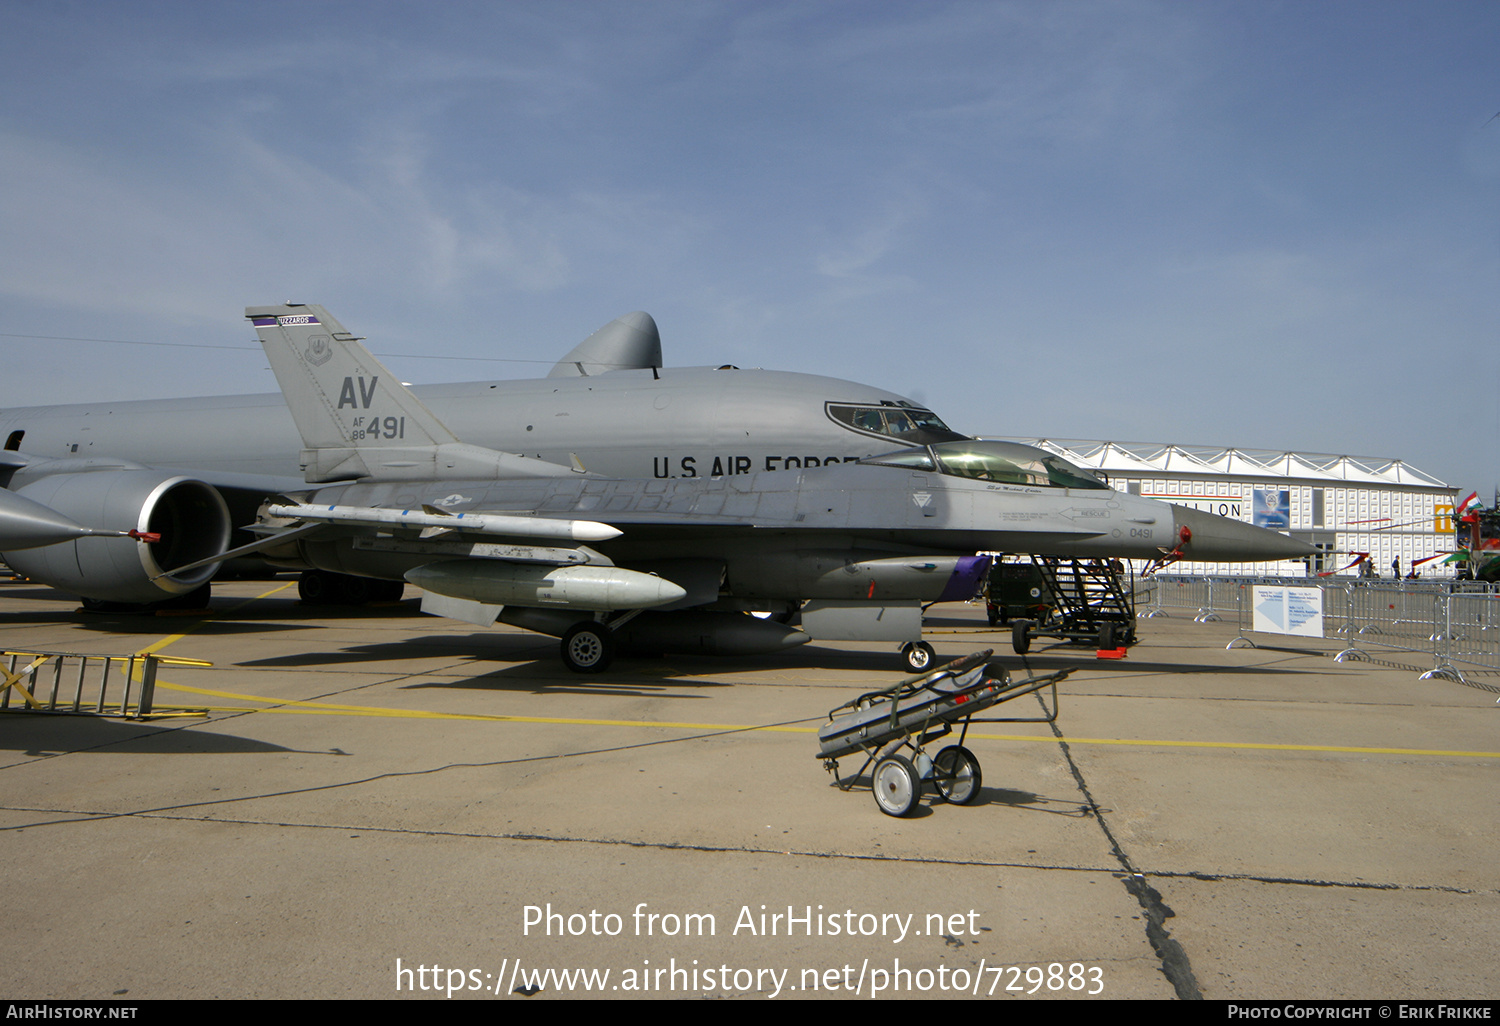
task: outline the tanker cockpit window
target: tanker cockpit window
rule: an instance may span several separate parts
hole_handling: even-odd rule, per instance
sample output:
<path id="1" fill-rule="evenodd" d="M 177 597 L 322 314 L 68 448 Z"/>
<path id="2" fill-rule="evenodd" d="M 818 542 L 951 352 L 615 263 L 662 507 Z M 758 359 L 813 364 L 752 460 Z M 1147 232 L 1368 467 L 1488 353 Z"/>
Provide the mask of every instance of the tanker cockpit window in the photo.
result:
<path id="1" fill-rule="evenodd" d="M 953 431 L 932 411 L 905 404 L 859 405 L 828 402 L 824 405 L 828 416 L 838 424 L 864 434 L 887 437 L 899 443 L 922 445 L 961 440 L 967 437 Z"/>

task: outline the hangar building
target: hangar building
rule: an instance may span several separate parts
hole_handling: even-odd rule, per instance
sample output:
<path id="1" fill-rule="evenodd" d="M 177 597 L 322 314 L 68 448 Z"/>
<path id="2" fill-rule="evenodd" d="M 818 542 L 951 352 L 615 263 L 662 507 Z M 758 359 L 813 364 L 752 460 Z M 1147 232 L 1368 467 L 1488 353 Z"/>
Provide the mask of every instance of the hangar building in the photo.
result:
<path id="1" fill-rule="evenodd" d="M 1379 575 L 1390 578 L 1392 561 L 1398 559 L 1403 577 L 1416 561 L 1422 577 L 1452 577 L 1453 569 L 1441 561 L 1456 545 L 1453 518 L 1457 490 L 1397 459 L 1150 443 L 1008 438 L 1051 451 L 1078 465 L 1103 473 L 1115 489 L 1192 507 L 1280 531 L 1312 544 L 1327 553 L 1309 561 L 1251 564 L 1181 562 L 1171 565 L 1172 573 L 1305 575 L 1311 571 L 1340 571 L 1353 576 L 1353 553 L 1368 553 Z"/>

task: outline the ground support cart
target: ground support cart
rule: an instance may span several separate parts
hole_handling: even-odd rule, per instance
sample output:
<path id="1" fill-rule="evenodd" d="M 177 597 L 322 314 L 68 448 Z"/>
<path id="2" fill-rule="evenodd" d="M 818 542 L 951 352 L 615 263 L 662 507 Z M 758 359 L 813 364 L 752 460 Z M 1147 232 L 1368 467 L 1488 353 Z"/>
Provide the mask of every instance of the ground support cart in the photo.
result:
<path id="1" fill-rule="evenodd" d="M 1013 683 L 1004 669 L 998 677 L 991 676 L 987 662 L 994 650 L 985 650 L 949 663 L 933 671 L 907 679 L 888 689 L 867 693 L 830 711 L 828 723 L 819 730 L 820 758 L 840 789 L 848 790 L 873 762 L 874 768 L 870 778 L 877 806 L 887 815 L 906 816 L 921 798 L 924 782 L 930 781 L 939 797 L 956 804 L 967 804 L 979 794 L 982 776 L 978 760 L 964 744 L 970 722 L 1053 722 L 1057 713 L 1057 683 L 1074 671 L 1070 668 Z M 1051 688 L 1051 704 L 1042 698 L 1044 716 L 1024 718 L 977 718 L 973 715 L 994 705 Z M 860 752 L 867 756 L 859 771 L 848 777 L 839 777 L 838 759 Z M 944 747 L 934 756 L 927 755 L 926 746 L 953 733 L 953 724 L 963 723 L 958 743 Z"/>
<path id="2" fill-rule="evenodd" d="M 1136 603 L 1134 575 L 1124 573 L 1106 561 L 1032 556 L 1034 568 L 1054 606 L 1047 614 L 1037 619 L 1012 619 L 1012 645 L 1017 654 L 1027 654 L 1032 638 L 1046 636 L 1095 646 L 1100 650 L 1113 650 L 1136 643 Z"/>
<path id="3" fill-rule="evenodd" d="M 1056 602 L 1041 571 L 1030 558 L 1018 561 L 995 561 L 988 572 L 983 593 L 985 599 L 987 620 L 990 626 L 1008 626 L 1013 620 L 1026 619 L 1035 623 L 1046 620 Z"/>

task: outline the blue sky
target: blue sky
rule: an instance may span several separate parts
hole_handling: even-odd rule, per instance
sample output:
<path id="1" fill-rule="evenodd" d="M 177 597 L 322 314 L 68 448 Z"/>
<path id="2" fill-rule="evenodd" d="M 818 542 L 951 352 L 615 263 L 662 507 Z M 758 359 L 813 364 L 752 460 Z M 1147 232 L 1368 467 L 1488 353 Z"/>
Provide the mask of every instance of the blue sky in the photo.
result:
<path id="1" fill-rule="evenodd" d="M 290 299 L 324 304 L 378 352 L 492 360 L 389 359 L 406 381 L 538 376 L 569 347 L 618 314 L 644 308 L 659 321 L 668 365 L 740 364 L 849 377 L 924 399 L 957 429 L 973 433 L 1165 441 L 1399 457 L 1457 486 L 1489 492 L 1500 478 L 1500 119 L 1500 5 L 1489 3 L 692 2 L 176 3 L 1 1 L 0 17 L 0 405 L 273 390 L 242 316 L 244 306 Z M 174 343 L 192 348 L 54 341 L 35 336 Z"/>

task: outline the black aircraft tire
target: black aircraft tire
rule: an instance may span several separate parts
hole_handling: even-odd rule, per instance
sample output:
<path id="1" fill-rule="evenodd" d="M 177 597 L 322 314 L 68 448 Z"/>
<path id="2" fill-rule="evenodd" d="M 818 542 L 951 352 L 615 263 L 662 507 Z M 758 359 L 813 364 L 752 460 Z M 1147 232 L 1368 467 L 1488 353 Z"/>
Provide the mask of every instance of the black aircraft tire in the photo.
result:
<path id="1" fill-rule="evenodd" d="M 212 587 L 210 581 L 187 593 L 158 601 L 145 603 L 122 602 L 81 597 L 80 602 L 84 611 L 92 613 L 152 615 L 159 611 L 207 610 L 212 598 Z"/>
<path id="2" fill-rule="evenodd" d="M 404 593 L 405 582 L 397 580 L 371 580 L 370 585 L 370 602 L 391 603 L 400 602 Z"/>
<path id="3" fill-rule="evenodd" d="M 1104 623 L 1099 627 L 1098 644 L 1099 650 L 1112 650 L 1116 648 L 1115 629 L 1114 625 L 1110 623 Z"/>
<path id="4" fill-rule="evenodd" d="M 174 610 L 204 610 L 209 607 L 212 597 L 212 585 L 211 582 L 201 585 L 192 591 L 160 603 L 154 604 L 156 608 Z"/>
<path id="5" fill-rule="evenodd" d="M 377 582 L 369 578 L 346 575 L 337 575 L 335 582 L 335 599 L 339 604 L 356 607 L 366 605 L 373 597 Z"/>
<path id="6" fill-rule="evenodd" d="M 886 756 L 877 762 L 872 775 L 872 784 L 877 805 L 883 813 L 895 817 L 904 817 L 916 806 L 921 794 L 921 782 L 912 763 L 902 755 Z"/>
<path id="7" fill-rule="evenodd" d="M 921 641 L 913 643 L 909 643 L 903 646 L 902 653 L 907 668 L 913 673 L 922 673 L 933 667 L 935 660 L 935 652 L 931 645 Z"/>
<path id="8" fill-rule="evenodd" d="M 950 803 L 962 805 L 972 802 L 979 792 L 982 782 L 981 770 L 977 759 L 972 752 L 961 746 L 954 745 L 943 748 L 934 759 L 934 783 L 939 794 Z"/>
<path id="9" fill-rule="evenodd" d="M 156 607 L 152 604 L 142 603 L 130 603 L 81 597 L 80 601 L 84 612 L 110 614 L 151 614 Z"/>
<path id="10" fill-rule="evenodd" d="M 1014 651 L 1020 655 L 1024 655 L 1029 651 L 1030 645 L 1029 629 L 1032 623 L 1027 620 L 1016 620 L 1012 626 L 1012 642 Z"/>
<path id="11" fill-rule="evenodd" d="M 576 673 L 598 673 L 608 668 L 615 654 L 615 641 L 608 627 L 592 621 L 585 621 L 570 627 L 562 637 L 560 647 L 561 660 L 568 669 Z"/>
<path id="12" fill-rule="evenodd" d="M 332 603 L 335 590 L 333 575 L 317 570 L 308 570 L 301 573 L 298 580 L 298 597 L 305 603 L 319 605 Z"/>

